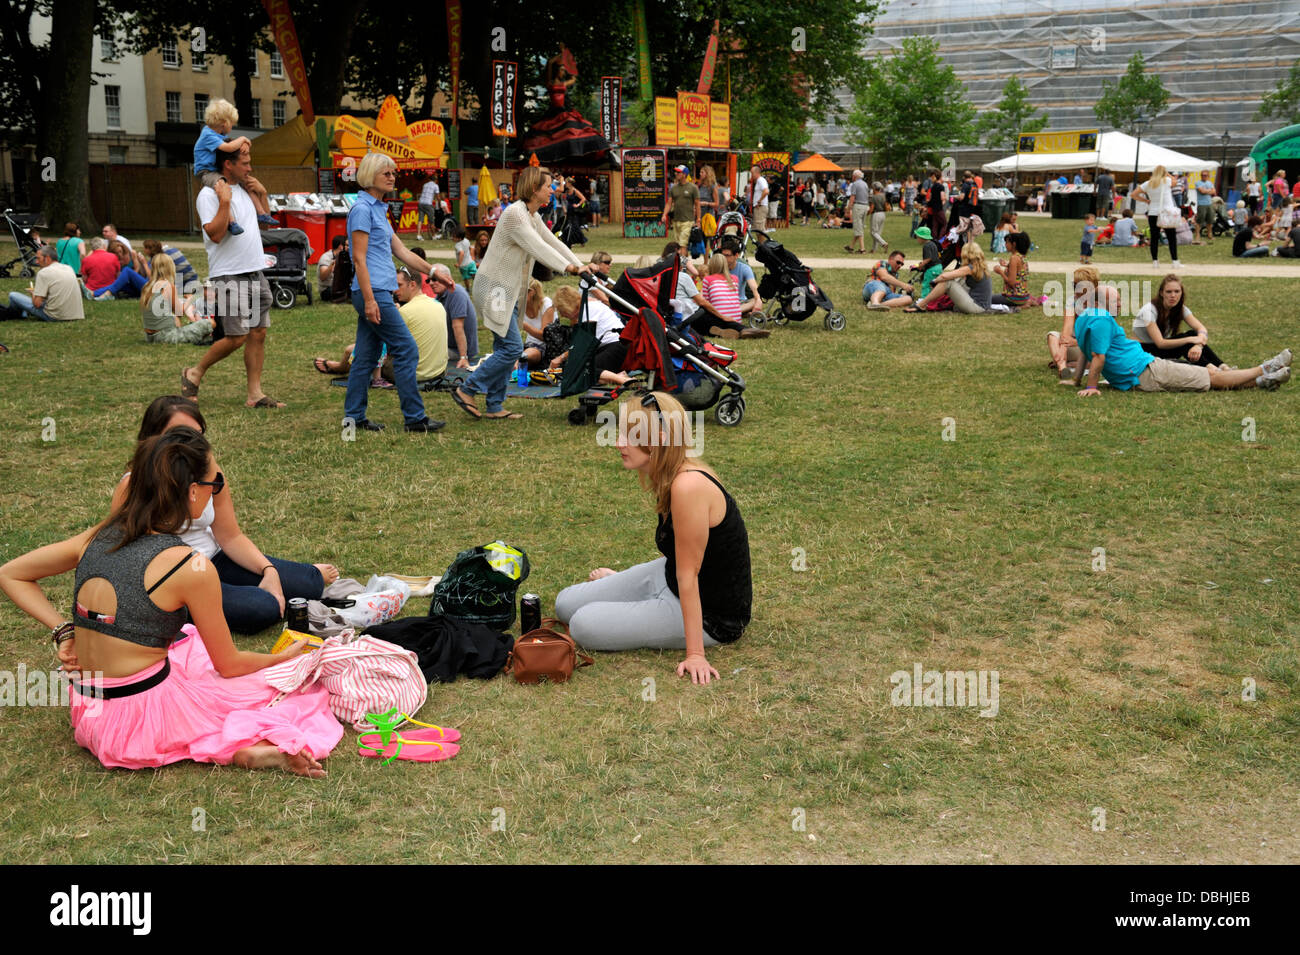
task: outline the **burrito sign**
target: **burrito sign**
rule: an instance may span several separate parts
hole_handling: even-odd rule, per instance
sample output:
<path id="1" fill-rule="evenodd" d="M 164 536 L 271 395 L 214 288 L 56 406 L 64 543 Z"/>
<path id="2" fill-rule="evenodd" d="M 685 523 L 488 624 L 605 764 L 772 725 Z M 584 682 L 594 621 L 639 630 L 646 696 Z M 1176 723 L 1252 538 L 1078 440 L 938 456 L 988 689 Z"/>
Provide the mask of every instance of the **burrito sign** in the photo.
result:
<path id="1" fill-rule="evenodd" d="M 391 156 L 401 168 L 441 168 L 444 164 L 445 133 L 441 123 L 435 120 L 424 120 L 407 125 L 402 108 L 395 97 L 389 96 L 383 103 L 373 125 L 349 115 L 341 115 L 335 120 L 334 133 L 339 146 L 335 153 L 336 165 L 344 165 L 347 157 L 358 160 L 370 152 L 380 152 Z"/>

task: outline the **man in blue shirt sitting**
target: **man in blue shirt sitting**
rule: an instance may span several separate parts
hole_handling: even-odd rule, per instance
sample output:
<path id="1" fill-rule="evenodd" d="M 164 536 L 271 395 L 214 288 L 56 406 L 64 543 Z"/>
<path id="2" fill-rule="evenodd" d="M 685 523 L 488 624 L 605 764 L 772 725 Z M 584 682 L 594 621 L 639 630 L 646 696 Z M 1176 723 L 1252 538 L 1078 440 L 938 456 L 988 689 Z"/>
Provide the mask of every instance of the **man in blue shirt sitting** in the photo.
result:
<path id="1" fill-rule="evenodd" d="M 739 257 L 740 248 L 738 240 L 733 237 L 726 237 L 721 244 L 720 251 L 726 261 L 730 275 L 736 278 L 742 316 L 754 312 L 761 312 L 763 303 L 758 291 L 758 285 L 752 268 Z"/>
<path id="2" fill-rule="evenodd" d="M 1234 389 L 1255 387 L 1273 391 L 1290 379 L 1292 354 L 1289 349 L 1253 368 L 1227 371 L 1221 366 L 1200 366 L 1158 358 L 1144 351 L 1138 342 L 1128 338 L 1113 316 L 1119 309 L 1119 292 L 1112 287 L 1099 285 L 1099 272 L 1091 266 L 1074 271 L 1074 307 L 1077 317 L 1067 309 L 1061 344 L 1068 347 L 1077 343 L 1083 357 L 1075 374 L 1074 385 L 1079 387 L 1086 367 L 1088 378 L 1087 386 L 1078 391 L 1078 397 L 1099 397 L 1098 383 L 1103 373 L 1112 388 L 1120 390 L 1205 392 L 1211 389 Z"/>

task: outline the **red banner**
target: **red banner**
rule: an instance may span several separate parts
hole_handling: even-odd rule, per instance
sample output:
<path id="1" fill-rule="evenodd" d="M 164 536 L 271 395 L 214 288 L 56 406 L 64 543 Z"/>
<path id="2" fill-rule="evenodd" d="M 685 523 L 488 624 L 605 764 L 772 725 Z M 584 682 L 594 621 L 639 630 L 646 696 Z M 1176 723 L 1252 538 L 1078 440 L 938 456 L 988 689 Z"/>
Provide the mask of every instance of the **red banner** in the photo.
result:
<path id="1" fill-rule="evenodd" d="M 460 0 L 446 0 L 446 11 L 450 64 L 451 78 L 451 121 L 453 125 L 457 123 L 460 73 L 462 12 Z"/>
<path id="2" fill-rule="evenodd" d="M 715 69 L 719 37 L 719 20 L 715 19 L 712 32 L 709 40 L 696 93 L 707 95 L 710 91 Z"/>
<path id="3" fill-rule="evenodd" d="M 289 6 L 288 0 L 263 0 L 263 5 L 269 18 L 274 42 L 280 54 L 306 124 L 310 126 L 315 118 L 305 66 Z"/>

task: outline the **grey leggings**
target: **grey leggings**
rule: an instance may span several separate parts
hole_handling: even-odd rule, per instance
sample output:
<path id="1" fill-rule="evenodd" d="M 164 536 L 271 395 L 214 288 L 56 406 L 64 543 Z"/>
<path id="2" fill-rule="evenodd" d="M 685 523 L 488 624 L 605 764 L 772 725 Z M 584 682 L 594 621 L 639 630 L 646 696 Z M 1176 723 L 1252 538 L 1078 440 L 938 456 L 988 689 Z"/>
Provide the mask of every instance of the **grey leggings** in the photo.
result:
<path id="1" fill-rule="evenodd" d="M 686 649 L 681 603 L 668 587 L 664 572 L 666 558 L 661 557 L 603 578 L 570 586 L 558 594 L 555 605 L 556 616 L 568 626 L 575 641 L 584 649 L 598 651 L 615 651 L 644 648 L 653 649 Z M 704 633 L 704 647 L 718 646 L 718 642 Z"/>

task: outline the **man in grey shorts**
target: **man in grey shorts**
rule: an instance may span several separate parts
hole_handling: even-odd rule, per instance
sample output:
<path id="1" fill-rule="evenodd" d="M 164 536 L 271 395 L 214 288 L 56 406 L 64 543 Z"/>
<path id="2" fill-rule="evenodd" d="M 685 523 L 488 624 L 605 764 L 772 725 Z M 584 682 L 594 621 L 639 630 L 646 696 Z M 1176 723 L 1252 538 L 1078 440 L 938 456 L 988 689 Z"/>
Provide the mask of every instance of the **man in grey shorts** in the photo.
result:
<path id="1" fill-rule="evenodd" d="M 264 393 L 261 380 L 272 297 L 269 284 L 262 273 L 264 257 L 253 196 L 265 197 L 265 188 L 251 175 L 251 156 L 247 147 L 236 154 L 218 154 L 218 171 L 223 179 L 201 190 L 195 203 L 202 226 L 217 319 L 213 343 L 195 368 L 183 368 L 181 374 L 182 395 L 196 398 L 204 375 L 213 365 L 243 347 L 247 384 L 247 407 L 279 408 L 285 405 Z M 229 231 L 231 223 L 239 223 L 244 230 L 237 235 Z"/>

